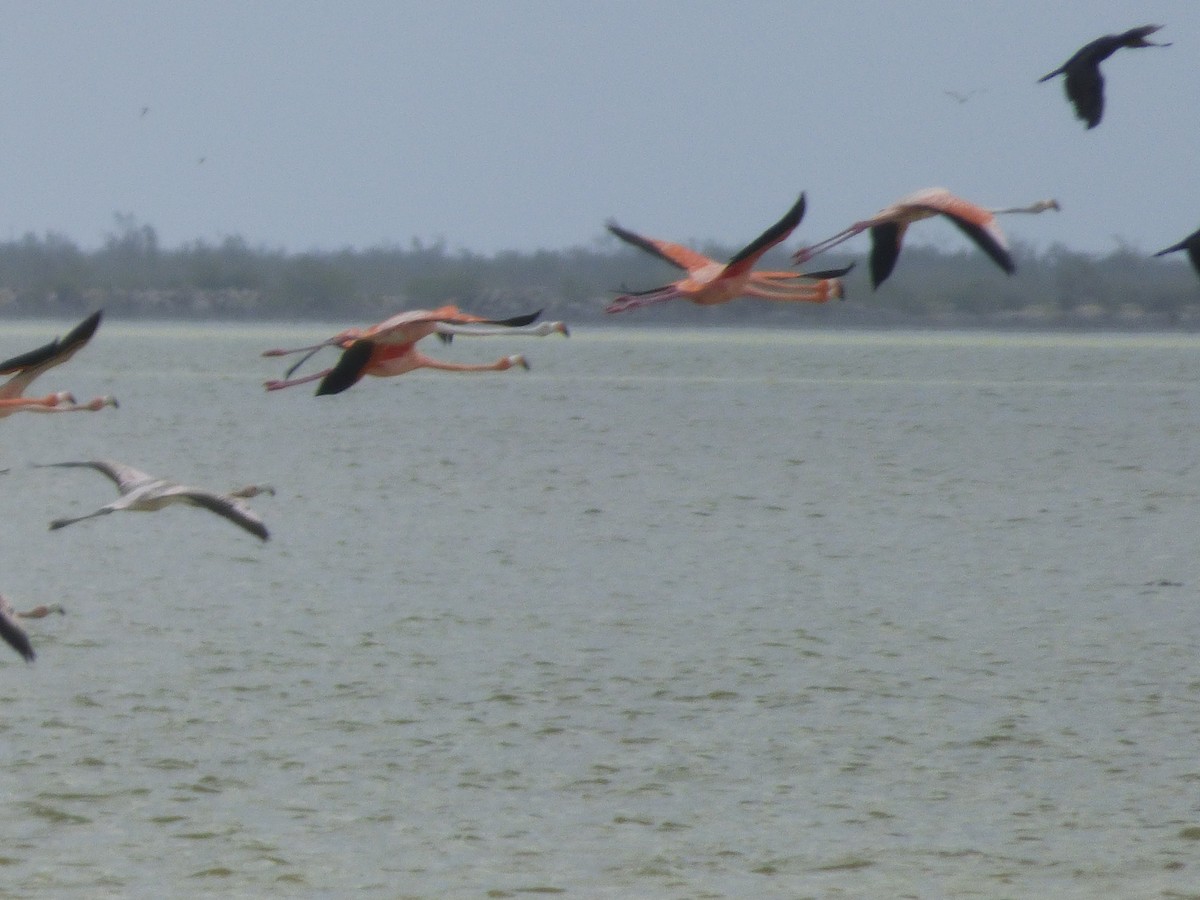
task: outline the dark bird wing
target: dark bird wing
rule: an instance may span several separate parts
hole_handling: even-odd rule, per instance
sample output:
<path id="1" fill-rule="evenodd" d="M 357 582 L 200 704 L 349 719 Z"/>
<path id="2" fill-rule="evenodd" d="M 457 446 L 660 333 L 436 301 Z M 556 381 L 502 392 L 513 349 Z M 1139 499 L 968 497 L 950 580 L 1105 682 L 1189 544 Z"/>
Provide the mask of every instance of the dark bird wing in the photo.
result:
<path id="1" fill-rule="evenodd" d="M 801 277 L 820 280 L 837 278 L 841 278 L 855 268 L 856 263 L 852 261 L 849 265 L 842 267 L 811 272 L 800 273 Z"/>
<path id="2" fill-rule="evenodd" d="M 1152 254 L 1156 257 L 1182 250 L 1186 252 L 1194 269 L 1200 274 L 1200 229 L 1178 243 Z"/>
<path id="3" fill-rule="evenodd" d="M 264 541 L 268 540 L 269 533 L 262 519 L 246 505 L 235 498 L 193 488 L 182 487 L 175 492 L 192 504 L 209 510 L 229 520 Z"/>
<path id="4" fill-rule="evenodd" d="M 904 227 L 897 223 L 888 222 L 871 227 L 869 231 L 873 243 L 869 261 L 872 286 L 876 289 L 891 273 L 899 256 Z"/>
<path id="5" fill-rule="evenodd" d="M 36 655 L 27 634 L 19 623 L 17 615 L 6 598 L 0 597 L 0 637 L 7 643 L 28 662 L 32 662 Z"/>
<path id="6" fill-rule="evenodd" d="M 533 313 L 520 315 L 500 320 L 485 320 L 470 324 L 499 326 L 506 327 L 522 327 L 534 323 L 541 315 L 544 310 L 540 309 Z M 445 345 L 453 342 L 453 332 L 437 331 L 437 336 Z M 450 325 L 459 324 L 452 322 L 446 322 Z"/>
<path id="7" fill-rule="evenodd" d="M 361 379 L 375 349 L 375 343 L 369 340 L 359 340 L 354 342 L 343 353 L 338 362 L 321 381 L 316 391 L 317 396 L 341 393 L 351 387 Z"/>
<path id="8" fill-rule="evenodd" d="M 1066 94 L 1073 105 L 1078 118 L 1086 122 L 1089 129 L 1098 125 L 1102 118 L 1104 106 L 1104 79 L 1096 62 L 1085 62 L 1068 66 L 1066 70 L 1065 86 Z"/>
<path id="9" fill-rule="evenodd" d="M 13 378 L 0 387 L 0 398 L 10 398 L 19 397 L 27 386 L 39 375 L 47 370 L 65 362 L 89 341 L 99 326 L 103 310 L 98 310 L 61 338 L 56 339 L 36 349 L 0 362 L 0 374 L 14 374 Z"/>
<path id="10" fill-rule="evenodd" d="M 727 264 L 727 272 L 745 261 L 755 259 L 768 249 L 786 239 L 791 232 L 799 225 L 805 213 L 806 203 L 805 194 L 802 192 L 793 207 L 777 222 L 756 239 L 731 258 Z"/>
<path id="11" fill-rule="evenodd" d="M 953 215 L 943 214 L 981 249 L 999 266 L 1008 274 L 1015 272 L 1016 267 L 1009 251 L 984 229 L 967 220 Z"/>

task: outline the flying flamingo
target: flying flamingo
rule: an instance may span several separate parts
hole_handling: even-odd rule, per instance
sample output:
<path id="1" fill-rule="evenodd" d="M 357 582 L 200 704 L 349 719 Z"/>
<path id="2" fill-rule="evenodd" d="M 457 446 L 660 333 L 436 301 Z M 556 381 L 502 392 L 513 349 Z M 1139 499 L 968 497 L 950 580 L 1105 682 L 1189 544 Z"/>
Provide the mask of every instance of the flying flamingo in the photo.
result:
<path id="1" fill-rule="evenodd" d="M 660 258 L 687 273 L 685 277 L 658 288 L 619 295 L 606 307 L 606 312 L 613 313 L 677 299 L 686 299 L 698 305 L 717 305 L 743 296 L 777 301 L 821 303 L 844 296 L 840 278 L 849 268 L 807 274 L 785 271 L 754 271 L 753 267 L 768 249 L 784 241 L 799 223 L 806 211 L 804 193 L 782 219 L 723 264 L 679 244 L 645 237 L 622 228 L 612 221 L 607 224 L 608 230 L 621 240 Z M 797 284 L 804 278 L 814 283 Z"/>
<path id="2" fill-rule="evenodd" d="M 0 637 L 28 662 L 32 662 L 36 656 L 29 638 L 21 623 L 22 619 L 42 618 L 54 612 L 61 614 L 65 613 L 65 609 L 59 604 L 41 605 L 23 613 L 16 612 L 7 598 L 0 594 Z"/>
<path id="3" fill-rule="evenodd" d="M 1098 66 L 1119 48 L 1168 47 L 1170 43 L 1160 44 L 1148 41 L 1147 37 L 1161 29 L 1162 25 L 1146 25 L 1118 34 L 1107 35 L 1090 42 L 1077 51 L 1066 63 L 1039 79 L 1039 84 L 1061 74 L 1065 75 L 1065 88 L 1067 96 L 1075 108 L 1076 117 L 1086 122 L 1089 130 L 1101 122 L 1104 104 L 1104 80 Z"/>
<path id="4" fill-rule="evenodd" d="M 1185 250 L 1194 269 L 1200 274 L 1200 230 L 1197 230 L 1181 241 L 1154 254 L 1157 257 L 1170 253 Z"/>
<path id="5" fill-rule="evenodd" d="M 225 494 L 198 489 L 156 477 L 123 464 L 108 460 L 90 460 L 53 463 L 35 466 L 40 468 L 57 467 L 83 467 L 95 469 L 114 482 L 120 494 L 118 499 L 88 514 L 70 518 L 61 518 L 51 522 L 50 529 L 55 530 L 82 520 L 107 514 L 116 511 L 156 511 L 172 504 L 181 503 L 205 508 L 229 520 L 264 541 L 268 540 L 269 534 L 263 522 L 242 500 L 256 496 L 261 493 L 274 494 L 274 488 L 268 485 L 249 485 Z"/>
<path id="6" fill-rule="evenodd" d="M 455 335 L 480 336 L 502 334 L 518 334 L 541 336 L 558 333 L 568 336 L 570 331 L 563 322 L 548 322 L 532 326 L 542 311 L 502 320 L 491 320 L 463 312 L 452 304 L 433 310 L 413 310 L 401 313 L 366 329 L 351 328 L 315 345 L 287 350 L 278 349 L 265 351 L 262 356 L 280 356 L 301 352 L 306 354 L 286 372 L 284 380 L 270 380 L 265 383 L 266 390 L 273 391 L 321 379 L 316 395 L 336 394 L 346 390 L 366 375 L 381 377 L 399 375 L 420 368 L 462 372 L 479 371 L 501 371 L 517 366 L 528 369 L 528 363 L 523 355 L 510 355 L 488 364 L 459 364 L 434 359 L 418 351 L 414 345 L 420 340 L 435 333 L 447 342 Z M 336 365 L 309 376 L 290 378 L 297 368 L 319 350 L 328 346 L 340 347 L 344 352 Z"/>
<path id="7" fill-rule="evenodd" d="M 43 412 L 96 411 L 106 406 L 118 407 L 116 399 L 110 396 L 98 397 L 85 404 L 78 404 L 71 393 L 62 390 L 36 399 L 22 396 L 33 380 L 46 371 L 67 361 L 92 338 L 99 325 L 103 311 L 96 311 L 64 336 L 38 348 L 0 363 L 0 375 L 13 375 L 0 388 L 0 418 L 22 411 Z"/>
<path id="8" fill-rule="evenodd" d="M 1007 273 L 1015 272 L 1015 265 L 1008 251 L 1006 238 L 995 221 L 995 215 L 1013 213 L 1038 213 L 1051 209 L 1058 210 L 1061 206 L 1054 200 L 1042 200 L 1028 206 L 999 209 L 987 209 L 955 196 L 944 188 L 936 187 L 918 191 L 899 200 L 867 219 L 857 222 L 841 232 L 815 245 L 798 250 L 793 256 L 793 263 L 800 264 L 865 231 L 870 230 L 872 242 L 870 262 L 872 285 L 876 288 L 891 274 L 900 252 L 904 235 L 910 224 L 939 215 L 945 216 L 970 238 Z"/>

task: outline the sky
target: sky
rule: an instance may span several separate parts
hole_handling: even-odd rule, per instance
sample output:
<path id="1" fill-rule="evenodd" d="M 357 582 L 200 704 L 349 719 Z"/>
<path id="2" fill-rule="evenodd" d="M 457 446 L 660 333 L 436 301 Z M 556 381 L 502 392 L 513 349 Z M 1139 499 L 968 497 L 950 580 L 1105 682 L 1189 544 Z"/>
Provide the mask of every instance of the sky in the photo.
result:
<path id="1" fill-rule="evenodd" d="M 809 213 L 786 247 L 816 242 L 919 188 L 938 185 L 990 208 L 1054 197 L 1062 212 L 1004 218 L 1010 240 L 1040 251 L 1054 245 L 1101 255 L 1123 246 L 1152 252 L 1200 227 L 1200 1 L 1049 3 L 1044 0 L 419 0 L 158 0 L 2 1 L 0 15 L 0 241 L 54 233 L 90 250 L 121 229 L 117 216 L 152 227 L 164 248 L 237 236 L 255 247 L 296 253 L 443 243 L 449 251 L 482 254 L 608 246 L 607 218 L 643 234 L 681 242 L 741 247 L 781 217 L 804 190 Z M 1166 25 L 1155 37 L 1173 47 L 1119 50 L 1102 66 L 1107 85 L 1104 121 L 1090 132 L 1072 115 L 1060 80 L 1035 83 L 1094 37 L 1149 23 Z M 964 240 L 948 223 L 931 222 L 911 232 L 907 241 L 954 249 Z"/>

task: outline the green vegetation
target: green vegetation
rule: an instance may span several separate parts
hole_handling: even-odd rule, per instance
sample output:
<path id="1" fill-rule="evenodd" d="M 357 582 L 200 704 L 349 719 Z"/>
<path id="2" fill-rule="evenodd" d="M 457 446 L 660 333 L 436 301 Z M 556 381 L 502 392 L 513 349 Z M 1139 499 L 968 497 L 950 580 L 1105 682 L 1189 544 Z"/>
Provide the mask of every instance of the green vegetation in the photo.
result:
<path id="1" fill-rule="evenodd" d="M 822 307 L 743 300 L 720 307 L 699 309 L 677 302 L 610 317 L 602 310 L 616 289 L 654 287 L 676 278 L 676 270 L 651 257 L 606 238 L 592 247 L 487 256 L 448 251 L 443 243 L 295 254 L 252 247 L 236 236 L 215 244 L 199 241 L 171 250 L 160 247 L 154 228 L 117 216 L 117 228 L 96 251 L 84 251 L 59 235 L 31 235 L 0 245 L 0 316 L 73 317 L 101 307 L 111 316 L 129 318 L 313 320 L 368 323 L 408 308 L 427 308 L 450 302 L 496 318 L 544 307 L 546 316 L 574 323 L 795 325 L 802 327 L 885 326 L 1200 329 L 1200 281 L 1183 259 L 1154 259 L 1125 245 L 1102 258 L 1055 246 L 1039 254 L 1019 245 L 1013 250 L 1019 272 L 1008 278 L 972 247 L 949 253 L 915 245 L 907 246 L 891 279 L 876 293 L 870 290 L 862 264 L 846 278 L 847 301 Z M 765 267 L 788 268 L 786 254 L 779 250 L 764 261 Z M 854 255 L 822 257 L 820 268 L 849 263 Z M 714 258 L 725 258 L 738 248 L 704 247 Z"/>

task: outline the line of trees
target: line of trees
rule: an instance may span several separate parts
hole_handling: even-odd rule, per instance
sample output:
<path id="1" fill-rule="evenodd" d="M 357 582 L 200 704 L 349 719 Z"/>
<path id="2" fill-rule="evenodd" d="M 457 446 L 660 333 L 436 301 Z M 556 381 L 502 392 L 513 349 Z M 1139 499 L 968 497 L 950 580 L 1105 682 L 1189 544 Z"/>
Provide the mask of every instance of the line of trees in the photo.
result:
<path id="1" fill-rule="evenodd" d="M 664 263 L 615 241 L 598 242 L 594 247 L 483 256 L 464 251 L 449 252 L 443 243 L 299 253 L 252 247 L 238 236 L 215 243 L 196 241 L 172 250 L 161 247 L 153 228 L 119 215 L 116 229 L 97 250 L 85 251 L 58 234 L 32 235 L 0 245 L 0 316 L 71 317 L 99 307 L 115 317 L 295 320 L 370 322 L 409 308 L 425 308 L 452 302 L 497 318 L 544 307 L 547 316 L 572 322 L 724 324 L 793 324 L 804 327 L 864 325 L 1155 328 L 1200 329 L 1200 281 L 1183 259 L 1153 259 L 1127 245 L 1100 257 L 1056 245 L 1041 253 L 1016 245 L 1017 274 L 1008 278 L 971 246 L 952 253 L 908 245 L 890 281 L 872 293 L 862 265 L 846 278 L 848 300 L 821 307 L 745 300 L 704 310 L 679 302 L 607 318 L 602 310 L 616 289 L 655 287 L 678 276 Z M 763 261 L 766 267 L 788 268 L 786 254 L 778 250 Z M 698 248 L 717 259 L 726 258 L 738 248 L 711 246 Z M 821 260 L 821 268 L 846 264 L 855 257 L 832 255 Z"/>

